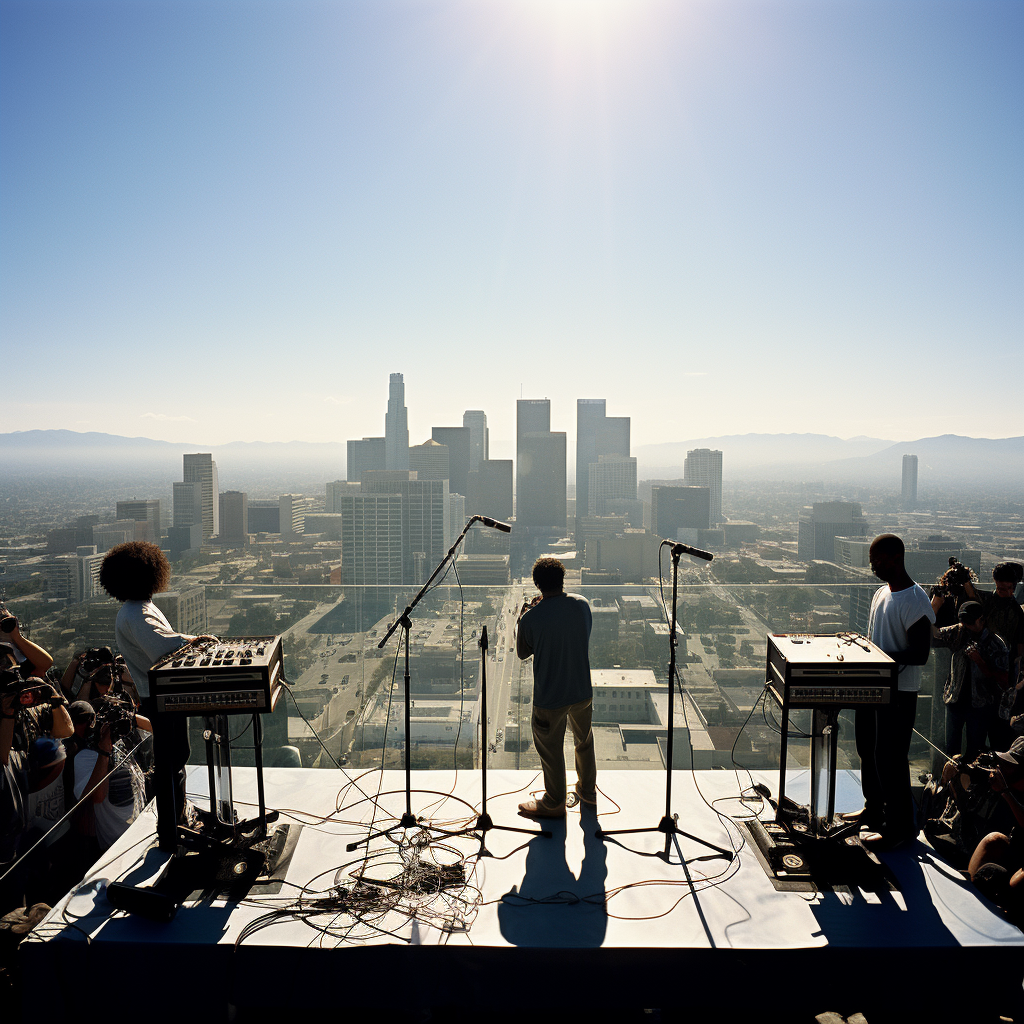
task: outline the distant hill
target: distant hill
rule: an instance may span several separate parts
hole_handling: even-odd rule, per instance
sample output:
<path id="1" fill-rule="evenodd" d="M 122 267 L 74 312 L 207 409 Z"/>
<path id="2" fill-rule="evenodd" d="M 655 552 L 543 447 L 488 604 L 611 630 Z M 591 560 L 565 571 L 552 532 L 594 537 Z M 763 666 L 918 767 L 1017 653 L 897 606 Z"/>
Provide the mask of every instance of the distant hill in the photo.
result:
<path id="1" fill-rule="evenodd" d="M 699 439 L 687 442 L 642 446 L 636 450 L 640 478 L 663 479 L 682 477 L 686 451 L 700 446 L 723 451 L 723 478 L 729 480 L 774 480 L 839 482 L 865 485 L 884 484 L 899 489 L 903 454 L 916 454 L 919 459 L 919 485 L 964 483 L 1024 487 L 1024 437 L 993 439 L 949 435 L 896 442 L 864 437 L 844 439 L 814 434 L 752 434 Z"/>
<path id="2" fill-rule="evenodd" d="M 918 454 L 920 486 L 981 483 L 1024 488 L 1024 437 L 989 439 L 950 435 L 899 442 L 869 437 L 840 438 L 818 434 L 744 434 L 640 446 L 635 451 L 640 479 L 670 479 L 682 476 L 686 451 L 702 447 L 722 450 L 725 480 L 816 481 L 899 487 L 903 454 Z M 345 478 L 346 450 L 345 442 L 236 442 L 218 446 L 62 430 L 36 430 L 0 434 L 0 472 L 23 477 L 74 477 L 115 474 L 143 480 L 179 480 L 184 452 L 210 452 L 218 463 L 221 489 L 254 489 L 257 484 L 282 488 Z"/>

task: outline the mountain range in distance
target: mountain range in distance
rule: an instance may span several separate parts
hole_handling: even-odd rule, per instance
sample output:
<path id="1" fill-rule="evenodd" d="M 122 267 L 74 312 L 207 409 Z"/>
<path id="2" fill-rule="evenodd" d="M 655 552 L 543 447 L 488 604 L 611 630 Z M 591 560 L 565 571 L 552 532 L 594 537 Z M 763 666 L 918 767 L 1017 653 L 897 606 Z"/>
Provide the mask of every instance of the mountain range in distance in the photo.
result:
<path id="1" fill-rule="evenodd" d="M 639 479 L 681 479 L 686 452 L 697 447 L 723 451 L 724 481 L 818 481 L 866 485 L 881 484 L 899 490 L 904 453 L 918 455 L 920 488 L 934 484 L 971 483 L 1011 490 L 1024 488 L 1024 437 L 989 439 L 950 434 L 901 442 L 862 436 L 846 439 L 820 434 L 742 434 L 636 446 Z M 237 442 L 214 446 L 61 430 L 32 430 L 0 434 L 0 472 L 22 477 L 70 477 L 114 473 L 146 479 L 180 480 L 184 452 L 210 452 L 218 464 L 221 489 L 244 488 L 256 479 L 293 477 L 304 481 L 344 479 L 347 449 L 345 442 Z M 575 463 L 570 452 L 568 469 Z"/>

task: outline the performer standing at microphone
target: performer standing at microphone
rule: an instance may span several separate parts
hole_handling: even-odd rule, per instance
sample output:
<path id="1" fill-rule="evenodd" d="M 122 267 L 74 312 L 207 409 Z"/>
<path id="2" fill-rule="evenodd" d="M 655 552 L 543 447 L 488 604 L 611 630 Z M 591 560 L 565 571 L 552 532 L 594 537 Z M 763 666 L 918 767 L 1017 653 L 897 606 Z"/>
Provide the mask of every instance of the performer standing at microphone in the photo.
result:
<path id="1" fill-rule="evenodd" d="M 577 775 L 576 794 L 582 802 L 596 804 L 596 765 L 592 727 L 592 688 L 589 658 L 589 639 L 592 627 L 592 613 L 586 598 L 564 592 L 564 566 L 557 558 L 543 557 L 533 565 L 532 578 L 541 595 L 521 616 L 518 627 L 517 654 L 521 660 L 533 656 L 534 699 L 531 723 L 534 742 L 542 763 L 545 791 L 543 797 L 519 804 L 519 814 L 532 818 L 560 818 L 566 815 L 566 787 L 563 745 L 567 720 L 573 732 Z"/>

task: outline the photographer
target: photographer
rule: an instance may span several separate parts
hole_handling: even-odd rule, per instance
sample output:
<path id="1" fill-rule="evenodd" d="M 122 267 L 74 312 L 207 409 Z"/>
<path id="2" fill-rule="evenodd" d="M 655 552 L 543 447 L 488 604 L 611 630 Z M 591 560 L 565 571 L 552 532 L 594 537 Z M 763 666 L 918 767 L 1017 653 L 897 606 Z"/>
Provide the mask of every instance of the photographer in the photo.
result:
<path id="1" fill-rule="evenodd" d="M 931 604 L 936 616 L 936 626 L 940 628 L 956 624 L 959 607 L 968 600 L 978 600 L 972 584 L 978 580 L 973 570 L 959 562 L 955 557 L 949 557 L 949 567 L 931 588 L 929 594 Z"/>
<path id="2" fill-rule="evenodd" d="M 1016 823 L 1009 833 L 991 832 L 982 839 L 972 855 L 968 868 L 971 879 L 981 892 L 1006 911 L 1018 923 L 1024 916 L 1024 809 L 1019 796 L 1024 787 L 1024 771 L 1021 766 L 1024 755 L 1024 737 L 1019 737 L 1007 751 L 992 755 L 992 765 L 986 773 L 990 790 L 1000 795 L 1009 809 Z"/>
<path id="3" fill-rule="evenodd" d="M 23 872 L 19 869 L 9 871 L 23 852 L 27 821 L 23 790 L 20 777 L 24 760 L 12 747 L 19 704 L 17 691 L 9 690 L 0 697 L 0 915 L 22 904 L 24 897 Z"/>
<path id="4" fill-rule="evenodd" d="M 21 635 L 19 620 L 0 601 L 0 648 L 9 648 L 15 660 L 15 664 L 24 678 L 44 676 L 53 663 L 52 657 L 43 649 Z"/>
<path id="5" fill-rule="evenodd" d="M 973 759 L 982 748 L 995 723 L 1002 693 L 1009 685 L 1006 646 L 998 636 L 988 630 L 982 606 L 978 602 L 968 601 L 961 605 L 958 611 L 959 624 L 933 630 L 933 645 L 947 648 L 952 651 L 950 671 L 944 686 L 943 699 L 946 706 L 945 752 L 949 757 L 958 756 L 966 727 L 966 759 Z"/>
<path id="6" fill-rule="evenodd" d="M 125 754 L 120 742 L 136 725 L 134 712 L 127 702 L 110 698 L 98 698 L 94 705 L 96 712 L 92 723 L 87 717 L 75 723 L 75 738 L 79 748 L 73 763 L 75 801 L 80 801 L 87 792 L 93 813 L 96 853 L 103 853 L 126 830 L 144 806 L 144 780 L 140 769 L 132 757 Z"/>

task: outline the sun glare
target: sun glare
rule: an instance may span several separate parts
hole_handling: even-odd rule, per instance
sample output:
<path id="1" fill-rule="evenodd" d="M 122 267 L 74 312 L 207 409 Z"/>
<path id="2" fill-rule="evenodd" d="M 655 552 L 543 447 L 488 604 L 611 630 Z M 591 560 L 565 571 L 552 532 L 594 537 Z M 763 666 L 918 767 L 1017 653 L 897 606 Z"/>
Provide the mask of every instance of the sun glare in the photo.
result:
<path id="1" fill-rule="evenodd" d="M 554 34 L 568 38 L 579 35 L 603 35 L 615 30 L 640 6 L 636 0 L 524 0 L 522 6 L 540 31 L 546 29 Z"/>

